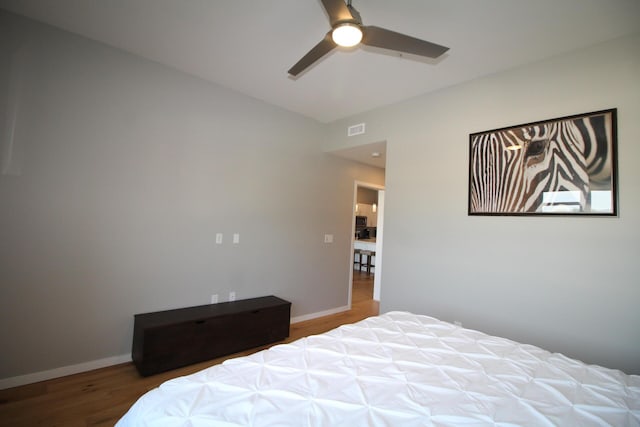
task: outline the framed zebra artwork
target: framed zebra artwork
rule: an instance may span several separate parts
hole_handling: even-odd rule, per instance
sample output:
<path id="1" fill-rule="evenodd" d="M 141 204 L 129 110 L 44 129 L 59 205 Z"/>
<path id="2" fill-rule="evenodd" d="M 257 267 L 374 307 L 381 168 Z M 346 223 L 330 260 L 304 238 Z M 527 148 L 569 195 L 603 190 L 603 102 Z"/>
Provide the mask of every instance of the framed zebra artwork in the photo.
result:
<path id="1" fill-rule="evenodd" d="M 616 109 L 609 109 L 470 134 L 468 215 L 572 215 L 617 216 L 617 162 Z"/>

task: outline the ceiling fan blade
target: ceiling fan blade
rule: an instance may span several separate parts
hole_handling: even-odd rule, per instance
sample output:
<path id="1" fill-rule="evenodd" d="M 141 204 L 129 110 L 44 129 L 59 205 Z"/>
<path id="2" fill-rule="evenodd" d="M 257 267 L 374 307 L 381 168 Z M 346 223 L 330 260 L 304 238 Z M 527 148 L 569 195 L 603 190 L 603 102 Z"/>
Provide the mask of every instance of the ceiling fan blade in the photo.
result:
<path id="1" fill-rule="evenodd" d="M 335 48 L 336 44 L 332 39 L 330 30 L 318 44 L 314 47 L 287 72 L 291 75 L 296 76 L 314 63 Z"/>
<path id="2" fill-rule="evenodd" d="M 370 46 L 388 49 L 412 54 L 432 58 L 436 58 L 445 53 L 449 48 L 389 30 L 374 26 L 363 26 L 363 37 L 361 43 Z"/>
<path id="3" fill-rule="evenodd" d="M 339 22 L 349 21 L 353 21 L 354 17 L 352 16 L 351 12 L 343 0 L 322 0 L 323 5 L 329 16 L 330 20 L 330 24 L 332 28 Z"/>

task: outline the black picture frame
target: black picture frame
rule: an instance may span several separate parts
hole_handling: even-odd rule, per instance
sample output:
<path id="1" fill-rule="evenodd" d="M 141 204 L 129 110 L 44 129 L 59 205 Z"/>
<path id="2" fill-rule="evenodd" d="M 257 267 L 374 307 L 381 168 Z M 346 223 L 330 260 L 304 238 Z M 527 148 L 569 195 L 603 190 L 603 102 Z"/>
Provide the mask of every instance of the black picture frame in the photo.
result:
<path id="1" fill-rule="evenodd" d="M 469 178 L 468 215 L 532 216 L 537 215 L 618 216 L 617 185 L 617 108 L 568 116 L 469 134 Z"/>

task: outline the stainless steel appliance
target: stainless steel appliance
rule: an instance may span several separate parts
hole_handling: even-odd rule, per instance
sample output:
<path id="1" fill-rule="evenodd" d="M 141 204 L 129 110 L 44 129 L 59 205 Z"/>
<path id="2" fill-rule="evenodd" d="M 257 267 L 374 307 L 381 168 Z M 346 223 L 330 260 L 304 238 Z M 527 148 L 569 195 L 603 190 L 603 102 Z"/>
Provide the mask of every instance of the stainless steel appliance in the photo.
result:
<path id="1" fill-rule="evenodd" d="M 361 238 L 361 234 L 363 230 L 366 230 L 367 226 L 367 217 L 365 216 L 356 216 L 355 219 L 355 237 L 357 238 Z"/>

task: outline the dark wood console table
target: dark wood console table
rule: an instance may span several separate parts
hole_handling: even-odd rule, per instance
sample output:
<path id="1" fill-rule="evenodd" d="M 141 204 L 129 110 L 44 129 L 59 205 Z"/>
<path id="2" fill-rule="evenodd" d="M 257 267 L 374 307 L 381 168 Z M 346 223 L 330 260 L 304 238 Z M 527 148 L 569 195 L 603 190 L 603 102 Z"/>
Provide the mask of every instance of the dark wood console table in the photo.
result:
<path id="1" fill-rule="evenodd" d="M 133 362 L 141 375 L 146 376 L 267 344 L 282 340 L 289 336 L 290 314 L 291 303 L 274 296 L 250 299 L 135 315 L 132 354 Z"/>

